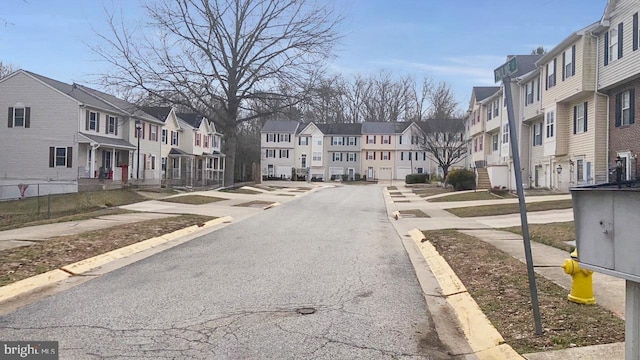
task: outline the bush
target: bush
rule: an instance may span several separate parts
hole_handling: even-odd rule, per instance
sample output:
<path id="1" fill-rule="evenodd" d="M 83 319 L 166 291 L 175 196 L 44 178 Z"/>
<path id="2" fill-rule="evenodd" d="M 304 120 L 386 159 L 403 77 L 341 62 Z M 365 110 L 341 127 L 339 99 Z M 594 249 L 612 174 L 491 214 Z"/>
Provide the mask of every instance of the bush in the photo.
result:
<path id="1" fill-rule="evenodd" d="M 436 174 L 432 176 L 431 179 L 432 182 L 442 182 L 442 177 L 438 174 Z"/>
<path id="2" fill-rule="evenodd" d="M 348 175 L 344 174 L 342 176 L 342 181 L 348 181 L 349 179 L 348 180 Z"/>
<path id="3" fill-rule="evenodd" d="M 407 184 L 426 183 L 429 181 L 429 175 L 425 173 L 421 173 L 417 174 L 412 174 L 406 175 L 405 179 L 405 183 Z"/>
<path id="4" fill-rule="evenodd" d="M 466 190 L 471 190 L 475 189 L 475 174 L 473 171 L 465 169 L 461 169 L 457 170 L 454 170 L 448 173 L 448 175 L 446 179 L 446 183 L 452 185 L 455 191 Z"/>
<path id="5" fill-rule="evenodd" d="M 361 175 L 359 173 L 355 173 L 354 177 L 355 181 L 360 181 L 361 179 Z"/>
<path id="6" fill-rule="evenodd" d="M 494 186 L 493 188 L 489 189 L 489 192 L 502 197 L 509 194 L 509 190 L 504 186 L 500 187 L 501 186 Z"/>

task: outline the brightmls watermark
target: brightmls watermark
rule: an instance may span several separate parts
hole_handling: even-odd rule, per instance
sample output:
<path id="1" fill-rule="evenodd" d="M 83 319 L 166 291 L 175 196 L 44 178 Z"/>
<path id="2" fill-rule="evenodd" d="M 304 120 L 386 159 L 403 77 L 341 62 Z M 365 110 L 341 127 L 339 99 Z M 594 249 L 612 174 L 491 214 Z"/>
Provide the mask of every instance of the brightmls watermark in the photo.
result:
<path id="1" fill-rule="evenodd" d="M 0 358 L 4 360 L 21 360 L 25 359 L 28 360 L 32 359 L 45 360 L 59 360 L 58 351 L 58 341 L 0 341 Z"/>

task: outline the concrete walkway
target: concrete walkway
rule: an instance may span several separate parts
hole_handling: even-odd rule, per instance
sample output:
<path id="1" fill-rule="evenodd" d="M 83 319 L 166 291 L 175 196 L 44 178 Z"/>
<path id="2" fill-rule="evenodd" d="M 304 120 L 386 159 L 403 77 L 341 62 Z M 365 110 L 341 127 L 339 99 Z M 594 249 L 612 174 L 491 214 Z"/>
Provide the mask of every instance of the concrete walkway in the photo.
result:
<path id="1" fill-rule="evenodd" d="M 459 218 L 444 209 L 495 204 L 517 203 L 517 199 L 492 200 L 453 202 L 432 202 L 424 201 L 434 197 L 422 198 L 415 195 L 411 189 L 399 184 L 393 184 L 399 189 L 390 191 L 396 196 L 389 196 L 388 204 L 390 209 L 403 210 L 418 209 L 428 214 L 430 218 L 400 217 L 392 222 L 398 231 L 406 234 L 412 229 L 428 230 L 455 229 L 489 243 L 525 263 L 524 248 L 522 236 L 498 229 L 505 227 L 520 226 L 520 214 L 466 218 Z M 565 251 L 536 242 L 531 243 L 535 271 L 570 292 L 572 279 L 561 267 L 565 259 L 569 258 L 569 254 Z M 598 273 L 593 274 L 594 295 L 598 304 L 624 319 L 625 313 L 625 280 Z M 624 358 L 624 343 L 611 344 L 576 348 L 525 355 L 528 360 L 543 360 L 575 358 L 582 359 Z M 564 209 L 538 212 L 529 212 L 527 215 L 529 224 L 573 221 L 573 209 Z M 570 199 L 570 195 L 546 195 L 526 197 L 526 202 L 552 201 Z M 453 193 L 435 195 L 435 197 L 449 196 Z M 399 191 L 402 196 L 397 196 Z"/>

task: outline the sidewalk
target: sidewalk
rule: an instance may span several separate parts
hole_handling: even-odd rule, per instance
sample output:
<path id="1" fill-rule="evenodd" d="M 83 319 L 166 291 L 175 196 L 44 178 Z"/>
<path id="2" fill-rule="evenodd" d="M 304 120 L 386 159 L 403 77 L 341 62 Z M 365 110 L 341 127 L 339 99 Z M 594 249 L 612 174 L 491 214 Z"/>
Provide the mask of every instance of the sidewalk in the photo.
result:
<path id="1" fill-rule="evenodd" d="M 394 184 L 403 196 L 385 196 L 388 200 L 388 214 L 393 217 L 394 210 L 420 209 L 431 217 L 429 218 L 404 218 L 400 216 L 398 220 L 391 220 L 400 234 L 406 234 L 413 229 L 426 230 L 455 229 L 484 241 L 509 254 L 520 261 L 525 262 L 523 241 L 520 235 L 497 229 L 501 227 L 520 226 L 520 214 L 466 218 L 459 218 L 443 209 L 506 203 L 517 203 L 517 199 L 492 200 L 453 202 L 427 202 L 429 198 L 447 196 L 454 193 L 440 194 L 431 197 L 421 198 L 414 194 L 412 190 L 400 184 Z M 565 251 L 539 243 L 531 242 L 535 272 L 569 291 L 570 291 L 572 279 L 561 267 L 565 259 L 569 258 L 569 254 Z M 598 273 L 593 274 L 594 295 L 598 304 L 624 319 L 625 313 L 625 280 Z M 624 358 L 624 343 L 611 344 L 576 348 L 525 355 L 524 357 L 530 360 L 583 359 Z M 573 209 L 540 211 L 527 213 L 529 223 L 545 223 L 573 221 Z M 544 196 L 527 197 L 527 202 L 551 201 L 569 199 L 571 195 L 550 195 Z"/>

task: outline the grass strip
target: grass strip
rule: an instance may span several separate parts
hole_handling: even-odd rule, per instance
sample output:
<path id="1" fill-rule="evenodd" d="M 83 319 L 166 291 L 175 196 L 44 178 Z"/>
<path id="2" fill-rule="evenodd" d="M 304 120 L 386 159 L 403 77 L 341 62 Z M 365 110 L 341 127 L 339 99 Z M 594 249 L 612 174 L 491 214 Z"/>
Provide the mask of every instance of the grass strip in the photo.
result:
<path id="1" fill-rule="evenodd" d="M 445 196 L 437 198 L 429 199 L 428 202 L 441 202 L 464 201 L 492 200 L 496 200 L 504 198 L 511 198 L 515 197 L 511 195 L 507 195 L 504 197 L 497 196 L 487 191 L 476 191 L 478 192 L 473 192 L 457 194 Z"/>
<path id="2" fill-rule="evenodd" d="M 586 306 L 567 301 L 568 291 L 545 278 L 536 274 L 540 307 L 544 332 L 541 336 L 535 335 L 526 266 L 525 264 L 489 244 L 470 236 L 454 230 L 424 231 L 427 239 L 432 242 L 438 251 L 447 261 L 485 314 L 500 333 L 508 344 L 521 354 L 567 348 L 577 346 L 585 346 L 618 342 L 624 341 L 624 321 L 618 318 L 614 314 L 598 305 Z"/>
<path id="3" fill-rule="evenodd" d="M 511 203 L 509 204 L 500 204 L 476 206 L 460 208 L 444 209 L 459 217 L 467 217 L 490 216 L 519 213 L 519 203 Z M 526 208 L 527 212 L 554 210 L 572 208 L 572 200 L 568 199 L 566 200 L 545 201 L 541 202 L 527 203 Z"/>
<path id="4" fill-rule="evenodd" d="M 206 204 L 221 201 L 227 200 L 228 199 L 199 195 L 183 195 L 185 196 L 180 196 L 162 199 L 161 201 L 177 203 L 197 205 Z"/>
<path id="5" fill-rule="evenodd" d="M 563 250 L 567 251 L 571 251 L 575 248 L 565 242 L 576 240 L 575 239 L 575 231 L 574 222 L 567 222 L 544 224 L 528 224 L 529 232 L 531 240 Z M 522 235 L 522 231 L 520 226 L 499 229 Z"/>

